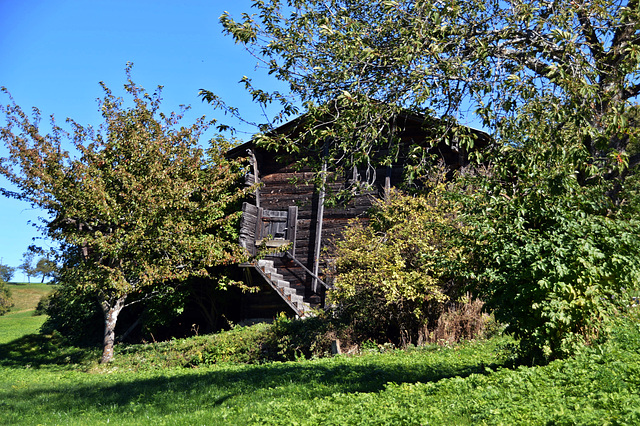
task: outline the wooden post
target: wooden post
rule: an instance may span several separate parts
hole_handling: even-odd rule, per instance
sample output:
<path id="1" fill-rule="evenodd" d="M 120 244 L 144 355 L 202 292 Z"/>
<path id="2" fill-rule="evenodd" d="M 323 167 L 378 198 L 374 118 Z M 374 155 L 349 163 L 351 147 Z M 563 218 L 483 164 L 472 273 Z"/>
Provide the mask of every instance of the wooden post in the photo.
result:
<path id="1" fill-rule="evenodd" d="M 258 166 L 256 157 L 254 151 L 251 149 L 247 149 L 247 151 L 250 157 L 253 169 L 254 180 L 254 184 L 256 185 L 259 183 Z M 260 207 L 260 199 L 259 188 L 256 186 L 255 192 L 256 206 L 256 207 Z"/>
<path id="2" fill-rule="evenodd" d="M 388 201 L 391 188 L 391 182 L 392 166 L 390 165 L 388 166 L 387 167 L 387 173 L 385 179 L 384 193 L 384 197 L 385 201 Z"/>
<path id="3" fill-rule="evenodd" d="M 322 187 L 320 188 L 318 204 L 318 210 L 316 220 L 316 238 L 314 252 L 314 265 L 313 272 L 317 277 L 319 270 L 319 261 L 321 248 L 322 234 L 324 211 L 325 188 L 326 182 L 328 147 L 328 140 L 324 147 L 324 159 L 322 169 Z M 313 278 L 312 285 L 312 292 L 317 293 L 318 288 L 318 283 L 316 278 Z"/>
<path id="4" fill-rule="evenodd" d="M 298 206 L 288 206 L 287 223 L 287 233 L 286 231 L 287 238 L 292 244 L 290 249 L 288 250 L 291 255 L 295 258 L 296 243 L 297 225 L 297 220 Z"/>

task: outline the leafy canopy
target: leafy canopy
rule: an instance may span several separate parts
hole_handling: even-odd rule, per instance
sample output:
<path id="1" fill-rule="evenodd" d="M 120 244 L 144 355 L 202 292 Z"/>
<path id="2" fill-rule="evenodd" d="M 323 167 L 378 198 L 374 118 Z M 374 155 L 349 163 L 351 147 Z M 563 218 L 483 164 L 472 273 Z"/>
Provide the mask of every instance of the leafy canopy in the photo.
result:
<path id="1" fill-rule="evenodd" d="M 546 121 L 555 129 L 571 126 L 577 139 L 589 156 L 588 164 L 611 179 L 623 171 L 622 164 L 631 168 L 640 162 L 640 153 L 628 152 L 638 135 L 628 113 L 640 90 L 639 4 L 637 0 L 554 1 L 438 0 L 364 2 L 356 0 L 273 0 L 253 2 L 254 14 L 244 14 L 238 20 L 226 13 L 220 18 L 226 32 L 262 61 L 268 72 L 289 85 L 290 96 L 266 92 L 244 80 L 255 99 L 264 104 L 280 102 L 285 117 L 298 112 L 300 105 L 310 114 L 309 138 L 299 145 L 291 139 L 270 137 L 265 142 L 293 149 L 320 149 L 326 136 L 337 141 L 330 154 L 332 163 L 364 166 L 372 161 L 371 152 L 390 143 L 383 135 L 393 133 L 392 118 L 403 108 L 443 119 L 431 142 L 445 141 L 470 148 L 475 141 L 453 124 L 481 121 L 500 147 L 521 144 L 521 140 L 511 140 L 513 129 L 521 127 L 520 119 L 538 111 L 537 120 Z M 393 159 L 384 157 L 376 161 L 384 163 Z M 568 114 L 556 114 L 561 108 Z"/>

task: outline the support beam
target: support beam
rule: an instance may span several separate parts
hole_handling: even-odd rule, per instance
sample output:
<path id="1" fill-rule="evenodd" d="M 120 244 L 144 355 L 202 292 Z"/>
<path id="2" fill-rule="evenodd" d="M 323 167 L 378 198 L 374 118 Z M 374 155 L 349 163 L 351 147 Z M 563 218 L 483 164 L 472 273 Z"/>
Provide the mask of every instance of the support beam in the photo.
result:
<path id="1" fill-rule="evenodd" d="M 319 270 L 319 264 L 322 239 L 322 233 L 324 213 L 325 188 L 326 184 L 327 163 L 326 159 L 328 156 L 328 141 L 326 141 L 324 147 L 324 159 L 322 169 L 322 185 L 320 189 L 318 203 L 318 209 L 316 219 L 316 234 L 314 252 L 314 264 L 313 273 L 315 277 L 317 277 Z M 318 283 L 316 278 L 313 278 L 312 285 L 312 291 L 317 294 L 318 291 Z"/>
<path id="2" fill-rule="evenodd" d="M 247 149 L 247 152 L 250 158 L 251 164 L 252 162 L 254 181 L 254 185 L 256 185 L 255 192 L 255 197 L 256 207 L 260 208 L 260 196 L 258 184 L 259 182 L 259 173 L 257 160 L 253 149 Z"/>

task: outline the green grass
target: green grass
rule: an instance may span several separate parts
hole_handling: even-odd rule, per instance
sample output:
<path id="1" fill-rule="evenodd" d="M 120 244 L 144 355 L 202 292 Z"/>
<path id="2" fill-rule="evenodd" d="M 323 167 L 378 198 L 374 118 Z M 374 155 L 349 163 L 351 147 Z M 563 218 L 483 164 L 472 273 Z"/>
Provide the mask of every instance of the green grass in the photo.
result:
<path id="1" fill-rule="evenodd" d="M 8 286 L 12 294 L 12 301 L 14 305 L 11 312 L 16 313 L 24 311 L 34 311 L 41 297 L 51 293 L 55 288 L 54 286 L 44 283 L 7 283 Z"/>
<path id="2" fill-rule="evenodd" d="M 0 317 L 0 344 L 9 342 L 19 338 L 26 334 L 37 333 L 39 329 L 45 320 L 46 316 L 34 316 L 36 307 L 41 297 L 50 293 L 54 290 L 53 286 L 46 284 L 9 283 L 8 285 L 12 294 L 12 300 L 14 304 L 10 312 Z"/>
<path id="3" fill-rule="evenodd" d="M 503 336 L 482 342 L 469 342 L 451 347 L 430 346 L 406 351 L 373 352 L 353 357 L 347 356 L 256 365 L 222 363 L 194 368 L 177 367 L 180 353 L 199 350 L 214 337 L 204 336 L 152 345 L 119 346 L 115 363 L 105 366 L 95 364 L 100 351 L 65 347 L 59 336 L 25 335 L 0 345 L 0 424 L 257 424 L 329 424 L 333 425 L 364 424 L 535 424 L 640 424 L 640 314 L 616 323 L 611 339 L 603 344 L 586 348 L 573 359 L 554 362 L 546 366 L 505 368 L 506 346 L 514 342 Z M 234 339 L 242 338 L 246 330 L 234 330 Z"/>
<path id="4" fill-rule="evenodd" d="M 341 357 L 300 362 L 274 363 L 263 365 L 222 364 L 205 368 L 191 369 L 180 368 L 136 370 L 135 365 L 130 368 L 114 367 L 84 371 L 66 371 L 54 364 L 42 365 L 37 369 L 14 366 L 2 368 L 3 378 L 0 382 L 0 398 L 4 409 L 0 414 L 0 423 L 53 424 L 99 424 L 108 422 L 118 424 L 240 424 L 262 423 L 260 416 L 269 416 L 269 410 L 278 407 L 282 409 L 292 404 L 312 404 L 315 400 L 329 398 L 338 393 L 362 393 L 374 395 L 383 390 L 388 382 L 409 383 L 438 381 L 447 377 L 461 377 L 484 372 L 484 365 L 495 360 L 496 341 L 492 344 L 469 344 L 454 350 L 444 350 L 434 347 L 428 350 L 371 354 L 353 358 Z"/>

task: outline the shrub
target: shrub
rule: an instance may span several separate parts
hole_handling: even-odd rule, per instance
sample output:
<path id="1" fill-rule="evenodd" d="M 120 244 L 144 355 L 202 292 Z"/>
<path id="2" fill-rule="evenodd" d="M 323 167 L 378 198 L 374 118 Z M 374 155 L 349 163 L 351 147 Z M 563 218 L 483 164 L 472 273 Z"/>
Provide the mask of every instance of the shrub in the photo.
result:
<path id="1" fill-rule="evenodd" d="M 426 325 L 435 323 L 449 301 L 456 300 L 462 287 L 462 282 L 456 278 L 455 269 L 462 261 L 461 250 L 456 241 L 463 228 L 457 219 L 458 207 L 445 197 L 446 189 L 443 183 L 435 182 L 426 196 L 410 196 L 394 191 L 390 193 L 386 200 L 377 202 L 371 212 L 370 221 L 366 226 L 356 222 L 345 232 L 344 238 L 336 243 L 335 276 L 335 289 L 329 293 L 330 300 L 336 304 L 339 315 L 352 325 L 358 340 L 390 341 L 403 346 L 425 340 Z"/>
<path id="2" fill-rule="evenodd" d="M 484 293 L 483 298 L 494 311 L 497 319 L 508 324 L 507 330 L 520 340 L 520 355 L 525 359 L 544 362 L 572 355 L 583 344 L 592 342 L 604 336 L 608 321 L 627 301 L 620 297 L 622 288 L 637 289 L 640 281 L 640 222 L 636 219 L 623 217 L 611 200 L 602 194 L 602 187 L 581 185 L 575 173 L 562 165 L 554 169 L 551 163 L 535 173 L 515 170 L 506 183 L 487 178 L 489 184 L 479 189 L 472 198 L 469 212 L 475 215 L 471 220 L 475 220 L 468 246 L 469 257 L 476 265 L 473 274 Z M 537 155 L 530 150 L 528 159 Z"/>
<path id="3" fill-rule="evenodd" d="M 66 338 L 70 344 L 83 346 L 101 343 L 104 331 L 102 310 L 98 303 L 96 297 L 83 289 L 75 286 L 62 284 L 45 300 L 41 300 L 38 306 L 44 309 L 48 317 L 41 328 L 42 333 L 50 334 L 56 331 Z"/>
<path id="4" fill-rule="evenodd" d="M 209 365 L 223 363 L 259 363 L 265 361 L 263 346 L 264 342 L 267 338 L 267 330 L 271 327 L 267 324 L 263 323 L 248 327 L 240 326 L 235 326 L 230 330 L 222 332 L 209 336 L 207 344 L 191 355 L 185 366 L 193 367 L 203 365 Z"/>
<path id="5" fill-rule="evenodd" d="M 352 327 L 333 315 L 331 311 L 318 312 L 316 317 L 301 319 L 291 319 L 282 314 L 274 322 L 268 333 L 263 345 L 265 359 L 280 361 L 293 360 L 303 358 L 321 357 L 332 355 L 334 342 L 339 341 L 343 352 L 353 352 L 357 350 L 360 342 L 354 334 Z"/>
<path id="6" fill-rule="evenodd" d="M 13 307 L 13 303 L 11 297 L 11 292 L 9 288 L 5 282 L 0 278 L 0 316 L 6 313 Z"/>
<path id="7" fill-rule="evenodd" d="M 34 312 L 34 316 L 38 316 L 46 314 L 50 304 L 51 300 L 51 294 L 47 294 L 43 296 L 42 296 L 38 302 L 38 303 Z"/>

